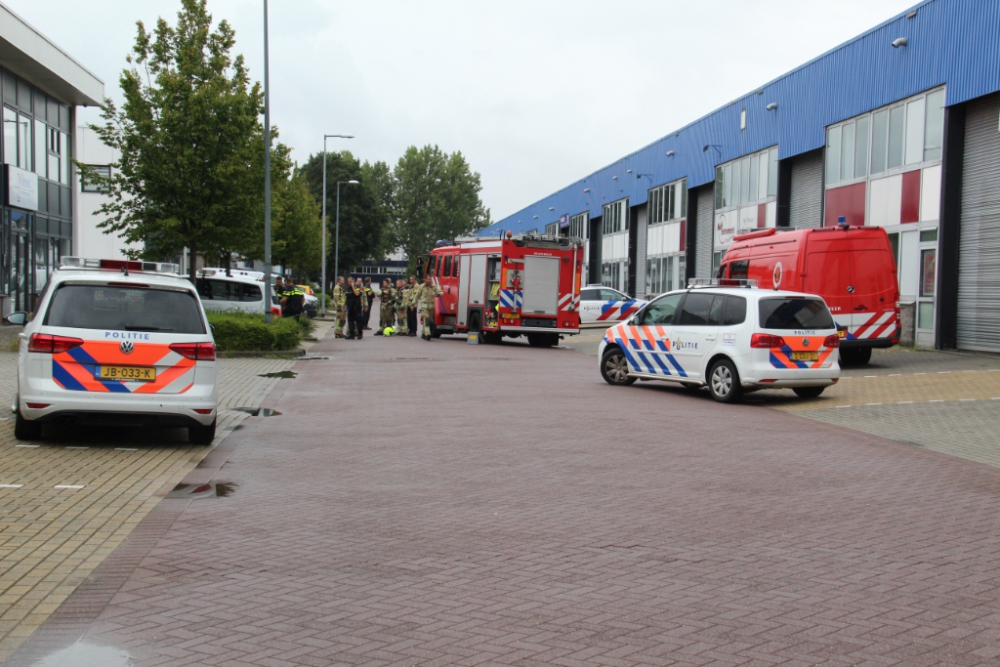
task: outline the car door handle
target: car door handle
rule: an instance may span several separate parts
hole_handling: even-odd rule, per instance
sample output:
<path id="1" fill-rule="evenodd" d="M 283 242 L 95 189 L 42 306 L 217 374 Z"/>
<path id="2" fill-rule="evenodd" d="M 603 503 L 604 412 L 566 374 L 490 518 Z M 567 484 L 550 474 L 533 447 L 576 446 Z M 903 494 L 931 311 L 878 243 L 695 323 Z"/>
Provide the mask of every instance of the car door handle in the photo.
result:
<path id="1" fill-rule="evenodd" d="M 717 337 L 715 336 L 706 336 L 706 340 L 710 342 L 715 341 Z"/>
<path id="2" fill-rule="evenodd" d="M 855 311 L 862 311 L 867 310 L 867 306 L 863 305 L 859 305 L 854 308 Z"/>

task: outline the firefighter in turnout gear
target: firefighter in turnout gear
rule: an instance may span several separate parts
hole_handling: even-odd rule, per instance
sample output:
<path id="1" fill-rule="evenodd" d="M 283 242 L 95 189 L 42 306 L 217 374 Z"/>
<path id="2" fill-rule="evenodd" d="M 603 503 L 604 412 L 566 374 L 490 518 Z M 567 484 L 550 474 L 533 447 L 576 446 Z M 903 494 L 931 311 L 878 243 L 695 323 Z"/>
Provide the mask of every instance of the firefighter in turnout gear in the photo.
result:
<path id="1" fill-rule="evenodd" d="M 363 289 L 365 293 L 367 304 L 363 314 L 363 326 L 364 330 L 370 330 L 369 322 L 371 315 L 371 307 L 374 303 L 375 293 L 371 285 L 371 277 L 365 277 L 364 282 Z"/>
<path id="2" fill-rule="evenodd" d="M 410 336 L 416 336 L 418 327 L 418 294 L 421 286 L 417 284 L 416 277 L 411 275 L 409 279 L 409 285 L 407 295 L 406 307 L 407 313 L 407 328 Z"/>
<path id="3" fill-rule="evenodd" d="M 407 307 L 406 303 L 408 291 L 406 280 L 401 279 L 397 281 L 394 307 L 396 318 L 396 335 L 408 335 L 407 320 Z"/>
<path id="4" fill-rule="evenodd" d="M 346 295 L 343 276 L 338 277 L 337 285 L 334 287 L 332 295 L 332 303 L 336 316 L 335 336 L 339 338 L 343 337 L 344 328 L 346 320 Z"/>
<path id="5" fill-rule="evenodd" d="M 380 314 L 379 331 L 374 335 L 383 335 L 382 332 L 388 327 L 393 326 L 394 319 L 396 291 L 391 285 L 390 279 L 385 279 L 382 284 L 382 287 L 379 293 L 380 303 Z"/>
<path id="6" fill-rule="evenodd" d="M 432 340 L 433 334 L 433 329 L 435 305 L 436 297 L 444 295 L 440 287 L 433 283 L 433 279 L 430 275 L 426 275 L 424 284 L 417 289 L 418 296 L 413 300 L 419 299 L 419 304 L 423 321 L 423 331 L 422 338 L 428 341 Z"/>

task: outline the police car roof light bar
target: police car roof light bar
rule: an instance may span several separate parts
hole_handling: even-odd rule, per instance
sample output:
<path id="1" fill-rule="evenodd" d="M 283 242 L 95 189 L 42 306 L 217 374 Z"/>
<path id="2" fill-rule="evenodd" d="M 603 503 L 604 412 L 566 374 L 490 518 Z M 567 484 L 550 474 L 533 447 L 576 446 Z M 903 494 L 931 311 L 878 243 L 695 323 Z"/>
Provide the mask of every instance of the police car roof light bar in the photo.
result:
<path id="1" fill-rule="evenodd" d="M 59 269 L 94 269 L 115 270 L 123 272 L 134 271 L 170 274 L 179 274 L 180 268 L 177 263 L 157 262 L 150 262 L 138 260 L 103 259 L 66 256 L 61 258 Z"/>
<path id="2" fill-rule="evenodd" d="M 750 289 L 758 287 L 758 280 L 754 279 L 723 279 L 693 278 L 688 280 L 688 288 L 723 287 L 741 287 Z"/>

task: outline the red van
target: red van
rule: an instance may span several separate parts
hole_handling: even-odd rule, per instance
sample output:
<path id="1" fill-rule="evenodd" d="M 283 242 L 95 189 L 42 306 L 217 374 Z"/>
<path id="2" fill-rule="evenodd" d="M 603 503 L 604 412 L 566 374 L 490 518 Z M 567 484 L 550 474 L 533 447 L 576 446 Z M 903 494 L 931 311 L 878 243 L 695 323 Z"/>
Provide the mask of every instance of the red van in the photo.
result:
<path id="1" fill-rule="evenodd" d="M 718 278 L 757 280 L 759 287 L 805 292 L 821 296 L 826 302 L 837 324 L 841 338 L 840 359 L 845 364 L 865 364 L 871 359 L 871 349 L 891 347 L 899 342 L 900 330 L 899 292 L 895 262 L 887 234 L 883 228 L 839 226 L 813 229 L 781 230 L 770 228 L 737 236 L 721 261 Z"/>

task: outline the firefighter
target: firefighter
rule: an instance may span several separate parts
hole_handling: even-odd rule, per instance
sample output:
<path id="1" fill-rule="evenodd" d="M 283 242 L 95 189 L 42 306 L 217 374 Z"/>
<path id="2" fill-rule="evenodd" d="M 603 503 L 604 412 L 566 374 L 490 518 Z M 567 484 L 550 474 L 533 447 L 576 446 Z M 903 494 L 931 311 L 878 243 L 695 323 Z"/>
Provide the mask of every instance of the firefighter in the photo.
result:
<path id="1" fill-rule="evenodd" d="M 363 324 L 364 330 L 371 330 L 369 323 L 371 315 L 371 308 L 374 303 L 375 294 L 373 289 L 371 286 L 371 278 L 367 276 L 364 280 L 364 284 L 363 289 L 365 293 L 368 306 L 364 311 L 363 318 Z"/>
<path id="2" fill-rule="evenodd" d="M 363 302 L 365 298 L 363 284 L 359 278 L 356 282 L 353 278 L 348 277 L 346 285 L 346 306 L 348 325 L 347 335 L 344 339 L 357 339 L 359 340 L 363 338 L 363 319 L 364 306 Z"/>
<path id="3" fill-rule="evenodd" d="M 396 287 L 395 309 L 396 321 L 396 335 L 408 335 L 407 320 L 407 311 L 406 302 L 408 290 L 406 279 L 398 279 Z"/>
<path id="4" fill-rule="evenodd" d="M 336 313 L 335 337 L 340 338 L 344 337 L 344 328 L 346 320 L 346 293 L 344 283 L 344 277 L 340 276 L 332 293 L 332 300 L 334 309 Z"/>
<path id="5" fill-rule="evenodd" d="M 388 328 L 392 326 L 394 317 L 394 303 L 396 296 L 396 290 L 393 288 L 389 279 L 385 279 L 382 283 L 382 288 L 379 294 L 380 302 L 380 316 L 379 331 L 374 335 L 384 335 L 384 331 Z"/>
<path id="6" fill-rule="evenodd" d="M 430 275 L 426 275 L 424 284 L 418 290 L 421 311 L 421 315 L 423 319 L 423 332 L 422 339 L 428 341 L 432 340 L 434 321 L 435 302 L 437 297 L 444 294 L 440 287 L 433 283 L 433 279 Z"/>
<path id="7" fill-rule="evenodd" d="M 408 335 L 415 337 L 417 333 L 418 324 L 417 319 L 417 309 L 418 307 L 417 298 L 420 287 L 417 283 L 415 275 L 409 276 L 409 285 L 407 295 L 408 299 L 406 304 L 407 312 L 407 325 Z"/>
<path id="8" fill-rule="evenodd" d="M 284 291 L 283 316 L 295 317 L 298 321 L 303 309 L 304 299 L 305 294 L 303 290 L 292 282 L 291 278 L 284 277 Z"/>

